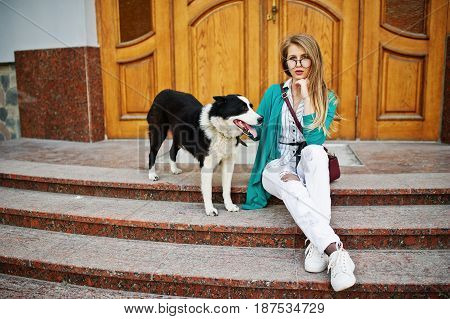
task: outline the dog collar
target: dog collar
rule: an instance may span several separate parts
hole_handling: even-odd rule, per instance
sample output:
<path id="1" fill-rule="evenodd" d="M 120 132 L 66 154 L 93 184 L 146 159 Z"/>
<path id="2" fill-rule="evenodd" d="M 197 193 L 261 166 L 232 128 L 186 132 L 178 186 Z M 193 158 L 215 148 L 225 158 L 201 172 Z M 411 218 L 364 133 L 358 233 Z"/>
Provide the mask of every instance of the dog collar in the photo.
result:
<path id="1" fill-rule="evenodd" d="M 238 136 L 237 138 L 236 136 L 238 143 L 239 143 L 246 147 L 248 147 L 246 143 L 242 140 L 240 136 Z"/>

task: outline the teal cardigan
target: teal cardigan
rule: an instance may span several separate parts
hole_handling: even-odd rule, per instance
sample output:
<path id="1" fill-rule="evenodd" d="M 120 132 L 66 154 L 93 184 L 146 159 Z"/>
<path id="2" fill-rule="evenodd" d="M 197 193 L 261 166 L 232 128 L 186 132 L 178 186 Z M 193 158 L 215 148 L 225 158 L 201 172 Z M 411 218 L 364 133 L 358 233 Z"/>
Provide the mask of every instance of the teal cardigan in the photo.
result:
<path id="1" fill-rule="evenodd" d="M 248 210 L 256 209 L 265 207 L 271 195 L 262 187 L 262 173 L 267 163 L 280 157 L 278 146 L 278 140 L 281 127 L 281 112 L 284 101 L 281 96 L 281 89 L 279 84 L 273 84 L 266 91 L 256 112 L 264 117 L 263 125 L 258 127 L 254 127 L 257 131 L 259 139 L 259 144 L 256 156 L 247 189 L 246 201 L 242 206 L 243 209 Z M 325 142 L 326 138 L 322 128 L 309 129 L 305 128 L 312 123 L 315 117 L 315 113 L 303 116 L 303 123 L 304 127 L 303 132 L 304 137 L 308 145 L 313 144 L 321 145 Z M 338 101 L 332 90 L 328 91 L 328 101 L 329 105 L 325 123 L 327 130 L 329 129 L 330 125 L 334 118 Z"/>

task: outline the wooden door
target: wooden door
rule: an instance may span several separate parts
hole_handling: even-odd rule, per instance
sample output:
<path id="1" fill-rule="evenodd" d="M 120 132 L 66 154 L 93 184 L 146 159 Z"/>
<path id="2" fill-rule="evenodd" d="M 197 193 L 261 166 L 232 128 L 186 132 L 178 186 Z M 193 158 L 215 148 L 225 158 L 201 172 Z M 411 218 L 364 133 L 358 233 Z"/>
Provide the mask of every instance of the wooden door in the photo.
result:
<path id="1" fill-rule="evenodd" d="M 171 20 L 170 3 L 166 1 L 154 0 L 96 0 L 97 20 L 101 57 L 104 105 L 105 109 L 106 129 L 108 138 L 130 138 L 141 137 L 147 134 L 146 114 L 156 93 L 162 89 L 172 87 L 172 71 L 173 63 L 170 43 L 171 35 Z"/>
<path id="2" fill-rule="evenodd" d="M 260 59 L 261 29 L 261 10 L 260 1 L 256 0 L 227 1 L 223 0 L 174 0 L 174 23 L 175 73 L 175 89 L 191 93 L 204 104 L 212 102 L 212 96 L 236 93 L 247 96 L 256 105 L 260 98 L 261 82 L 261 63 Z"/>
<path id="3" fill-rule="evenodd" d="M 288 34 L 303 32 L 312 34 L 319 42 L 324 57 L 326 80 L 330 88 L 334 89 L 340 98 L 339 113 L 344 119 L 333 137 L 355 139 L 355 118 L 357 77 L 358 27 L 358 0 L 313 0 L 309 1 L 289 0 L 176 0 L 170 1 L 118 0 L 97 1 L 102 59 L 105 109 L 108 138 L 135 137 L 145 135 L 146 130 L 145 115 L 154 96 L 161 89 L 171 87 L 194 94 L 203 104 L 211 102 L 212 96 L 233 93 L 246 94 L 256 107 L 266 87 L 286 79 L 279 62 L 279 43 Z M 146 18 L 149 22 L 142 32 L 135 32 L 134 39 L 121 42 L 121 28 L 140 29 L 139 20 L 144 24 Z M 120 4 L 132 3 L 142 8 L 134 20 L 126 21 L 126 6 L 120 8 Z M 266 20 L 274 5 L 277 11 L 274 20 Z"/>
<path id="4" fill-rule="evenodd" d="M 264 66 L 267 70 L 267 83 L 275 83 L 285 80 L 286 77 L 281 67 L 280 62 L 279 44 L 285 36 L 297 33 L 307 33 L 313 35 L 318 42 L 323 56 L 325 77 L 328 86 L 336 92 L 340 100 L 337 112 L 344 118 L 336 127 L 337 131 L 332 134 L 333 138 L 354 139 L 356 130 L 356 113 L 357 75 L 359 8 L 359 0 L 333 0 L 329 1 L 321 0 L 265 0 L 265 14 L 271 14 L 273 5 L 276 11 L 275 17 L 270 20 L 265 19 L 266 47 L 261 58 L 268 63 Z"/>
<path id="5" fill-rule="evenodd" d="M 439 134 L 441 108 L 442 102 L 445 43 L 448 0 L 413 0 L 409 1 L 391 0 L 363 0 L 362 5 L 363 25 L 361 59 L 360 117 L 359 130 L 361 139 L 438 140 Z"/>

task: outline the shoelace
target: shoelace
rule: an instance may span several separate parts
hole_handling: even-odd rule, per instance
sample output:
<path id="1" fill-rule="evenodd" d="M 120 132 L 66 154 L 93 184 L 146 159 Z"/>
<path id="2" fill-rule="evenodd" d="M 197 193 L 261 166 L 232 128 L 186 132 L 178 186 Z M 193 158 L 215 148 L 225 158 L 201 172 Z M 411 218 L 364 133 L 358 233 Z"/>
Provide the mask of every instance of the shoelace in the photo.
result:
<path id="1" fill-rule="evenodd" d="M 343 266 L 343 271 L 346 272 L 347 256 L 348 255 L 344 253 L 343 245 L 340 241 L 338 244 L 337 242 L 337 253 L 333 255 L 333 258 L 330 258 L 330 260 L 328 266 L 327 273 L 329 273 L 330 269 L 331 269 L 337 265 L 335 264 L 339 264 L 340 262 Z"/>
<path id="2" fill-rule="evenodd" d="M 311 257 L 313 253 L 314 247 L 314 246 L 311 242 L 307 247 L 305 251 L 305 255 L 308 257 Z M 305 246 L 309 240 L 310 239 L 306 239 L 305 242 Z"/>
<path id="3" fill-rule="evenodd" d="M 312 257 L 312 256 L 314 253 L 316 249 L 316 247 L 311 243 L 309 239 L 306 239 L 305 242 L 305 246 L 309 241 L 310 243 L 305 250 L 305 256 L 308 257 Z M 322 254 L 319 253 L 322 257 L 323 253 Z"/>

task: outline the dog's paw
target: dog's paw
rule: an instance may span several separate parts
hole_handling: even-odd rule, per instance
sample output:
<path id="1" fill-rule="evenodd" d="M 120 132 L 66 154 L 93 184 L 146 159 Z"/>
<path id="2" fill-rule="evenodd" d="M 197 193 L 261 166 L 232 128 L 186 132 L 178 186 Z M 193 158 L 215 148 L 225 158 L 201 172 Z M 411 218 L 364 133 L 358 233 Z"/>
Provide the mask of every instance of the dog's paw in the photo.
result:
<path id="1" fill-rule="evenodd" d="M 153 181 L 157 181 L 159 180 L 159 176 L 155 173 L 151 172 L 149 172 L 149 180 Z"/>
<path id="2" fill-rule="evenodd" d="M 237 205 L 230 203 L 232 204 L 225 204 L 225 208 L 226 206 L 227 211 L 232 212 L 237 212 L 239 211 L 239 207 Z"/>
<path id="3" fill-rule="evenodd" d="M 175 175 L 177 175 L 183 172 L 181 169 L 177 168 L 171 168 L 171 172 Z"/>
<path id="4" fill-rule="evenodd" d="M 213 207 L 209 208 L 204 209 L 206 210 L 206 215 L 211 216 L 218 216 L 219 214 L 217 209 Z"/>

